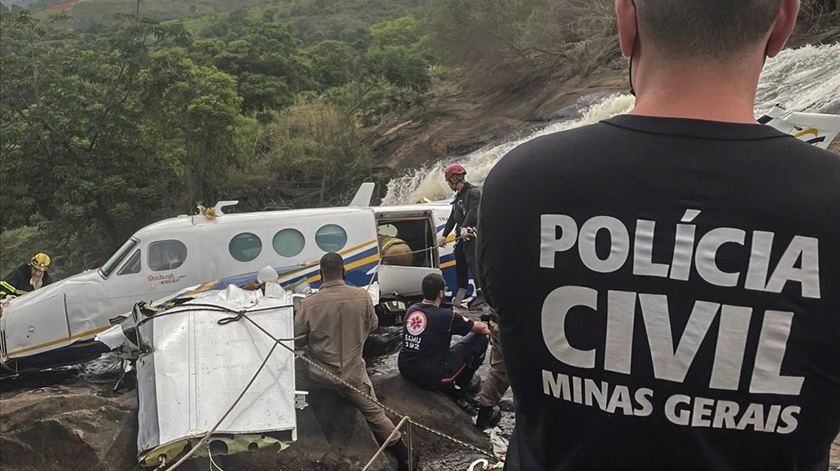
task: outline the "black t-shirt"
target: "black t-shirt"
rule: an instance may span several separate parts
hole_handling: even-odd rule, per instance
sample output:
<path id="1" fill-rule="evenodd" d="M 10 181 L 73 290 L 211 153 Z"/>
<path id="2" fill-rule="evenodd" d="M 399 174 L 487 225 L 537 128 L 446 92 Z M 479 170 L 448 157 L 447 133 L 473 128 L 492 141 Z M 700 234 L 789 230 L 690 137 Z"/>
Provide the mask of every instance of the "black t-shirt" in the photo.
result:
<path id="1" fill-rule="evenodd" d="M 446 370 L 446 359 L 453 334 L 466 335 L 472 330 L 474 322 L 466 317 L 456 314 L 450 309 L 439 308 L 432 305 L 418 303 L 413 305 L 407 310 L 403 330 L 403 340 L 398 359 L 398 364 L 401 374 L 421 387 L 432 388 L 438 385 Z"/>
<path id="2" fill-rule="evenodd" d="M 7 275 L 7 277 L 0 282 L 0 296 L 11 295 L 21 295 L 35 290 L 31 283 L 31 266 L 28 264 L 22 264 Z M 51 284 L 52 280 L 50 274 L 45 271 L 42 276 L 42 287 Z"/>
<path id="3" fill-rule="evenodd" d="M 830 445 L 840 430 L 840 158 L 765 126 L 623 115 L 595 125 L 537 138 L 511 151 L 493 170 L 485 182 L 480 218 L 479 242 L 486 297 L 498 310 L 505 361 L 516 400 L 516 428 L 510 443 L 507 470 L 827 470 Z"/>

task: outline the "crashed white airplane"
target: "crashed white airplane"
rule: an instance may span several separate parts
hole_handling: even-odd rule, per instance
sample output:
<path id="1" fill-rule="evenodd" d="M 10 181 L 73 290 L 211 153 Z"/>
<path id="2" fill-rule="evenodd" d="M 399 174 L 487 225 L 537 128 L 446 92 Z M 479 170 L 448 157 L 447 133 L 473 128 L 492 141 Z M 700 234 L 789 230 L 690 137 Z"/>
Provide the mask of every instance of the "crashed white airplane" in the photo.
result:
<path id="1" fill-rule="evenodd" d="M 274 267 L 281 285 L 305 282 L 316 288 L 320 283 L 318 260 L 326 252 L 338 252 L 344 257 L 348 284 L 359 286 L 377 285 L 381 297 L 376 309 L 382 316 L 393 312 L 398 321 L 406 302 L 420 294 L 420 282 L 427 273 L 442 272 L 451 287 L 455 285 L 455 263 L 451 244 L 442 249 L 436 246 L 437 237 L 449 215 L 450 205 L 446 202 L 390 207 L 369 207 L 374 183 L 364 183 L 349 207 L 345 207 L 224 214 L 222 209 L 236 202 L 221 202 L 212 210 L 199 215 L 175 217 L 152 224 L 139 230 L 98 269 L 86 271 L 5 303 L 0 321 L 0 364 L 8 371 L 17 372 L 89 360 L 110 349 L 95 339 L 96 335 L 122 321 L 135 304 L 141 301 L 151 302 L 178 293 L 188 296 L 255 281 L 258 270 L 268 265 Z M 379 243 L 390 237 L 398 238 L 408 245 L 413 253 L 409 264 L 396 265 L 383 258 Z"/>
<path id="2" fill-rule="evenodd" d="M 84 361 L 110 349 L 95 339 L 96 335 L 122 320 L 135 303 L 163 298 L 179 292 L 189 296 L 206 291 L 223 289 L 230 284 L 243 285 L 256 280 L 257 271 L 267 265 L 274 267 L 280 284 L 289 285 L 305 281 L 316 287 L 319 283 L 318 258 L 327 251 L 338 251 L 345 259 L 348 283 L 357 286 L 377 285 L 381 296 L 377 309 L 379 313 L 394 312 L 398 316 L 406 301 L 419 294 L 420 279 L 428 273 L 442 271 L 449 286 L 455 286 L 455 263 L 451 245 L 439 250 L 435 242 L 449 215 L 450 205 L 446 202 L 390 207 L 370 207 L 373 183 L 365 183 L 349 207 L 225 214 L 222 209 L 234 202 L 221 202 L 209 213 L 167 219 L 140 229 L 100 268 L 79 274 L 13 300 L 5 305 L 0 320 L 0 366 L 13 372 Z M 840 115 L 790 112 L 777 107 L 758 120 L 821 148 L 827 148 L 840 131 Z M 410 263 L 402 266 L 384 263 L 379 238 L 383 232 L 403 240 L 414 252 Z"/>

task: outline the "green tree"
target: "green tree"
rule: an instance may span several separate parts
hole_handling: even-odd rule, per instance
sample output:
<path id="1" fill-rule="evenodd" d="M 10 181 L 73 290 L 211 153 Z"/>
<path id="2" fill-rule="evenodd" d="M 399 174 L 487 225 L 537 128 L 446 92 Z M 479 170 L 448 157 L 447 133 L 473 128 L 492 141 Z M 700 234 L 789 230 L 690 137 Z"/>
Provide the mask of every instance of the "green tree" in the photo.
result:
<path id="1" fill-rule="evenodd" d="M 357 58 L 357 52 L 347 43 L 335 40 L 325 40 L 308 49 L 308 58 L 312 65 L 311 69 L 313 78 L 321 91 L 350 82 L 360 73 Z"/>
<path id="2" fill-rule="evenodd" d="M 584 73 L 593 68 L 616 59 L 614 5 L 610 0 L 431 0 L 424 16 L 435 49 L 448 64 L 462 69 L 475 86 L 495 88 L 528 83 L 533 80 L 550 76 L 565 78 Z"/>
<path id="3" fill-rule="evenodd" d="M 292 103 L 295 95 L 300 92 L 312 88 L 310 65 L 306 55 L 300 48 L 300 44 L 289 27 L 283 24 L 253 19 L 235 12 L 205 29 L 204 35 L 212 34 L 224 38 L 224 42 L 214 39 L 206 39 L 196 42 L 190 52 L 192 57 L 201 65 L 212 65 L 236 78 L 238 83 L 238 92 L 243 98 L 243 111 L 262 111 L 268 109 L 279 109 Z"/>
<path id="4" fill-rule="evenodd" d="M 247 202 L 252 208 L 283 208 L 346 203 L 345 198 L 363 181 L 370 175 L 370 149 L 363 141 L 356 126 L 340 111 L 330 106 L 314 105 L 289 109 L 267 127 L 263 151 L 256 153 L 245 161 L 227 181 L 226 194 Z"/>
<path id="5" fill-rule="evenodd" d="M 147 63 L 151 47 L 177 43 L 186 37 L 180 27 L 133 21 L 114 35 L 92 44 L 90 48 L 73 35 L 36 22 L 25 12 L 2 15 L 2 66 L 0 120 L 3 145 L 0 175 L 4 192 L 13 191 L 16 198 L 3 198 L 3 229 L 24 224 L 35 225 L 47 233 L 55 251 L 72 254 L 72 264 L 84 264 L 118 244 L 141 223 L 159 215 L 160 194 L 172 181 L 159 171 L 168 165 L 155 151 L 145 132 L 140 90 L 137 83 L 138 71 Z"/>
<path id="6" fill-rule="evenodd" d="M 231 76 L 212 67 L 196 65 L 183 48 L 169 48 L 152 53 L 150 65 L 140 73 L 140 78 L 154 135 L 158 136 L 168 160 L 173 163 L 177 175 L 185 179 L 188 201 L 215 201 L 222 176 L 236 160 L 237 152 L 235 144 L 236 128 L 246 121 L 238 112 L 242 99 L 236 92 L 236 83 Z"/>

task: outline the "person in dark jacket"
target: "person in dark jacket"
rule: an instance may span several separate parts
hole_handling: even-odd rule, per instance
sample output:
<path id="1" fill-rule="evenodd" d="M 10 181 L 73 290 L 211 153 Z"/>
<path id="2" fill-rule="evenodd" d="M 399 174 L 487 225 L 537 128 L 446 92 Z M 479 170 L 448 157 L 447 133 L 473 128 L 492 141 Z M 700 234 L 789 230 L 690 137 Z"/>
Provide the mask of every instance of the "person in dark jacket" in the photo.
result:
<path id="1" fill-rule="evenodd" d="M 0 283 L 0 299 L 9 296 L 18 296 L 50 284 L 52 281 L 47 271 L 51 262 L 50 257 L 43 253 L 39 253 L 32 257 L 28 264 L 21 265 L 6 276 Z"/>
<path id="2" fill-rule="evenodd" d="M 428 390 L 471 395 L 478 392 L 481 382 L 475 373 L 484 361 L 488 345 L 489 328 L 484 322 L 472 320 L 457 314 L 450 308 L 441 307 L 445 295 L 446 285 L 441 275 L 434 273 L 425 276 L 422 282 L 423 301 L 413 305 L 407 310 L 402 335 L 402 344 L 398 358 L 398 367 L 402 376 L 420 388 Z M 452 346 L 452 335 L 459 335 L 464 338 Z"/>
<path id="3" fill-rule="evenodd" d="M 456 264 L 457 288 L 467 290 L 469 281 L 469 273 L 472 273 L 476 288 L 480 290 L 475 242 L 475 226 L 477 226 L 478 212 L 481 196 L 481 190 L 465 180 L 466 170 L 461 164 L 453 164 L 445 169 L 445 178 L 450 189 L 457 192 L 452 204 L 452 209 L 438 244 L 442 247 L 446 245 L 448 236 L 454 228 L 457 239 L 454 249 Z"/>

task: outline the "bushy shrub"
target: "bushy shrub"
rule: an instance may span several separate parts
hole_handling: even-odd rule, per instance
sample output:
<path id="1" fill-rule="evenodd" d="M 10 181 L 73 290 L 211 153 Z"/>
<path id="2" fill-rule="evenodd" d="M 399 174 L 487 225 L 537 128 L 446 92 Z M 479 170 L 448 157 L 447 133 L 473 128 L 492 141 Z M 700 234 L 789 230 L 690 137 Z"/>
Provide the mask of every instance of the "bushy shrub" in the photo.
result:
<path id="1" fill-rule="evenodd" d="M 553 76 L 566 77 L 587 72 L 618 57 L 613 0 L 431 0 L 426 19 L 433 43 L 446 62 L 463 70 L 472 84 L 489 88 L 499 88 L 507 86 L 525 86 L 532 80 Z"/>

